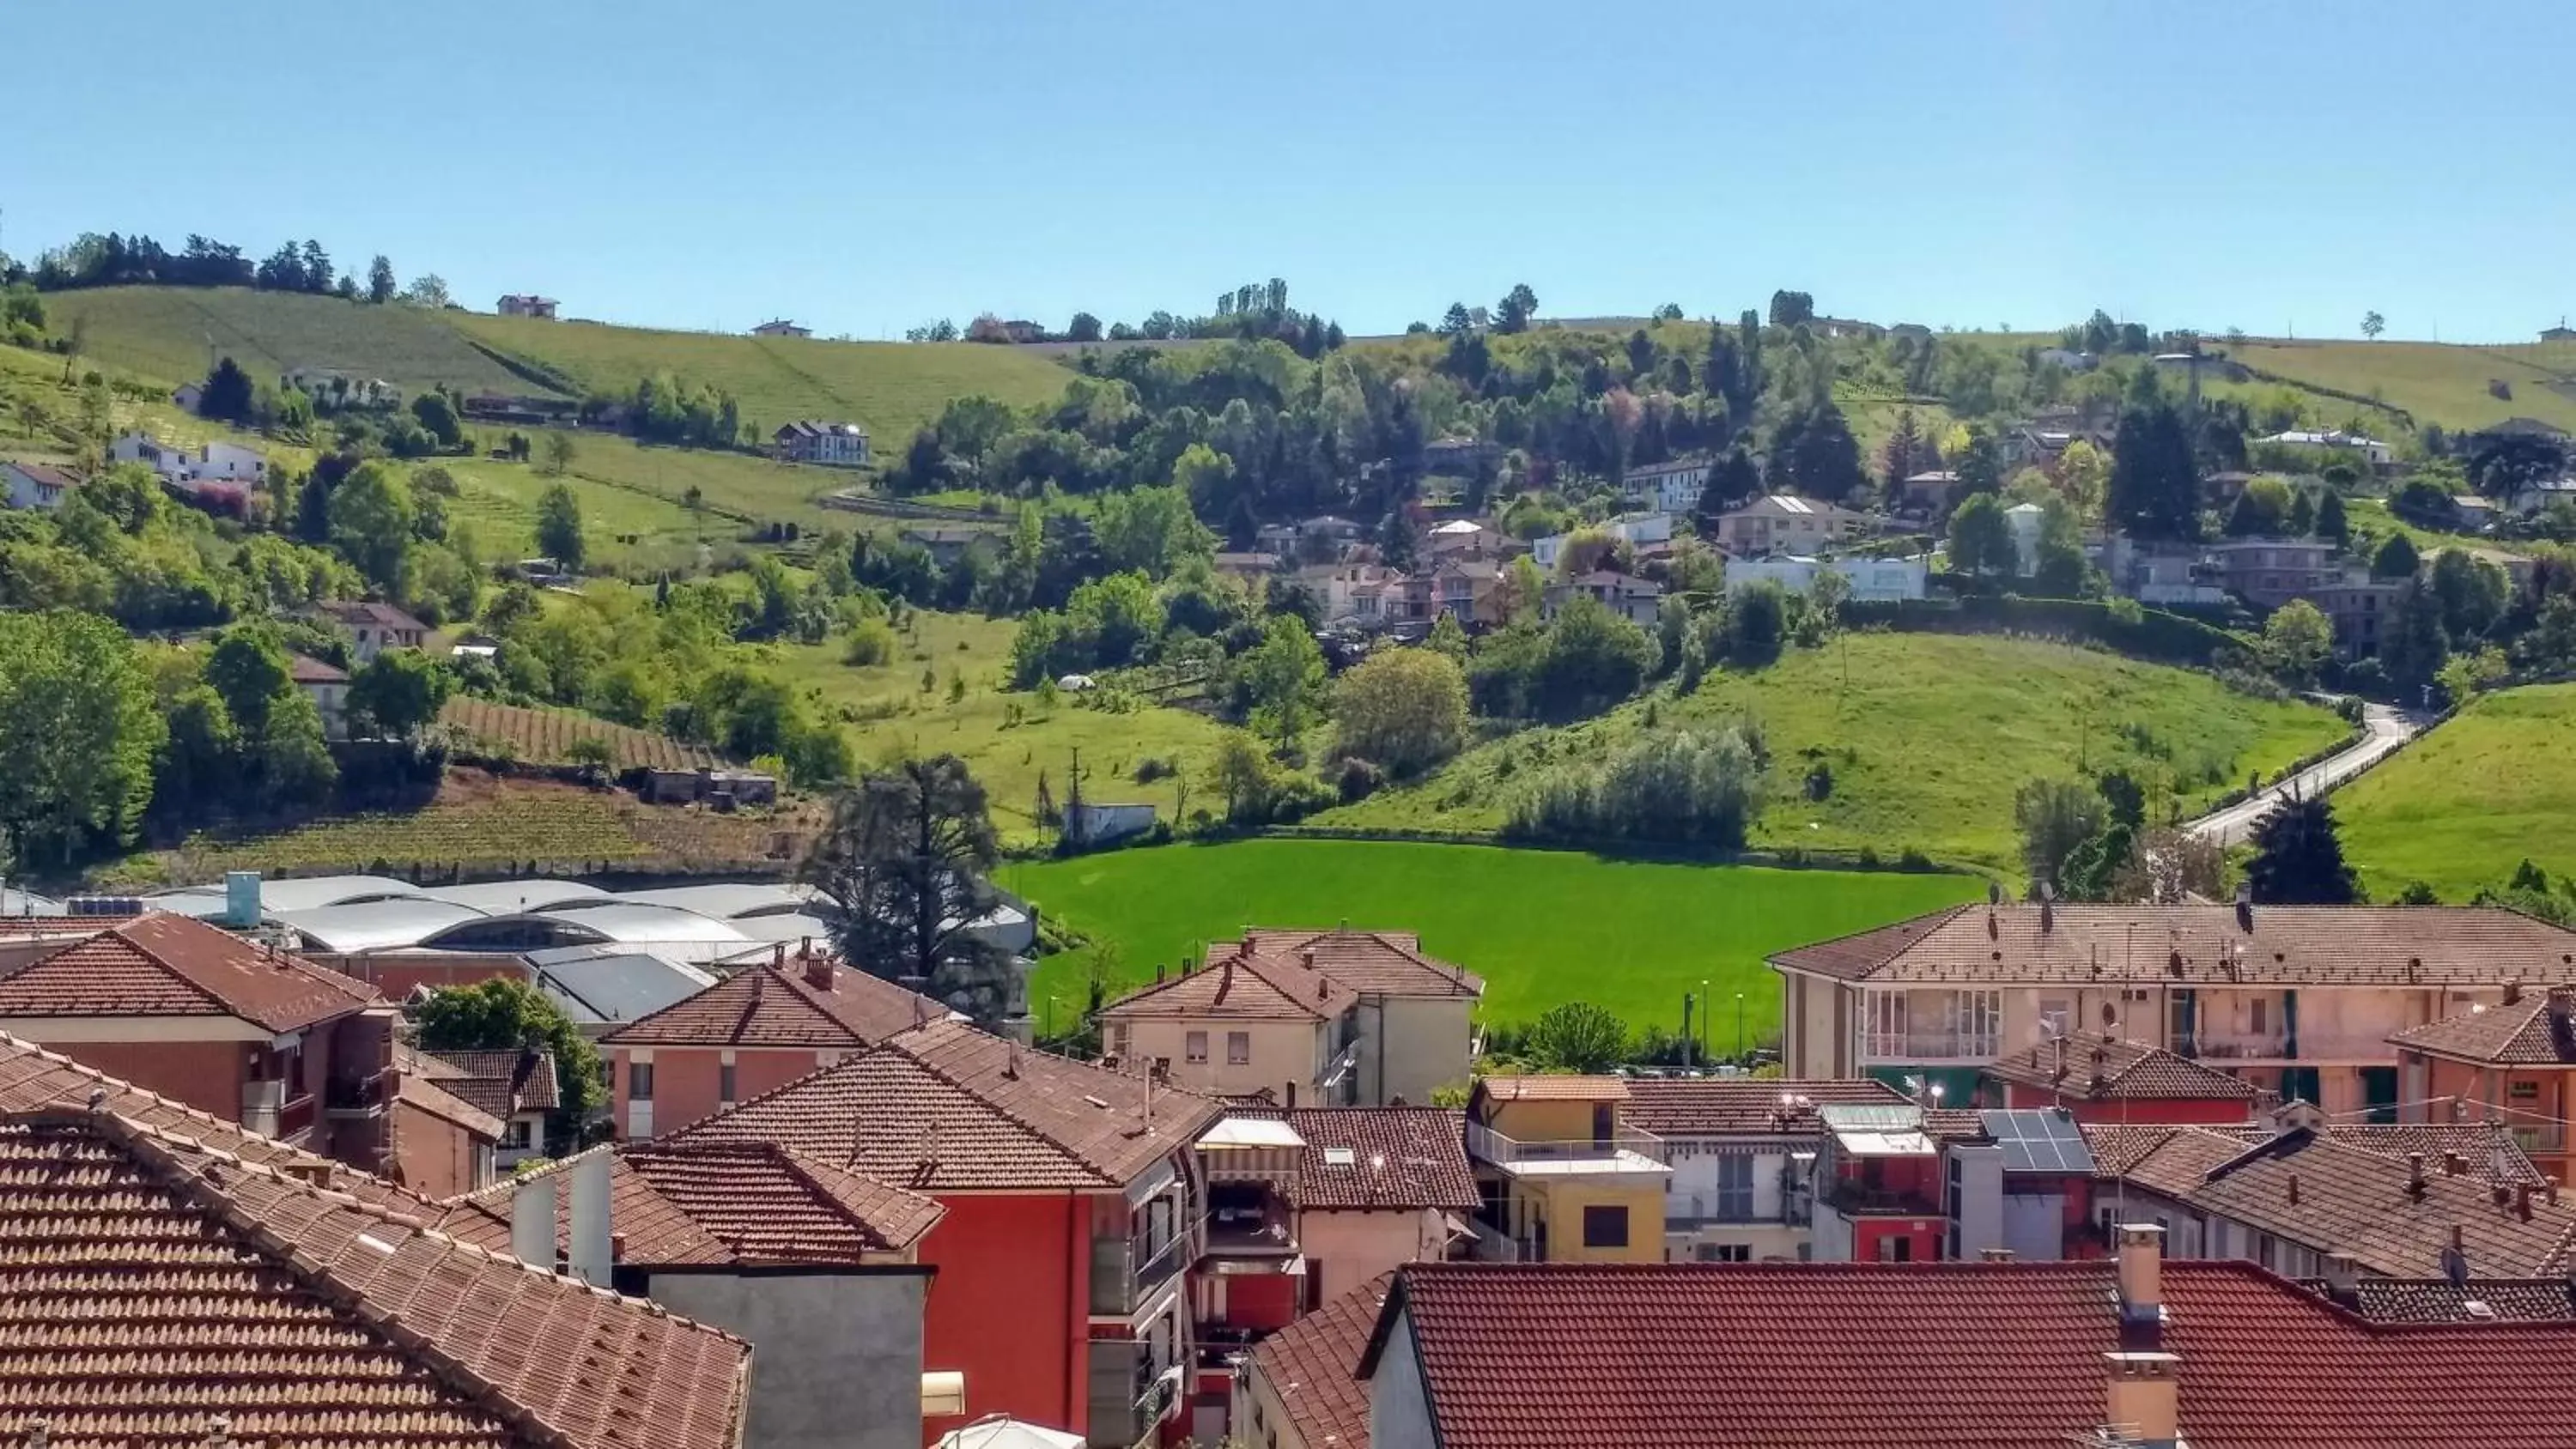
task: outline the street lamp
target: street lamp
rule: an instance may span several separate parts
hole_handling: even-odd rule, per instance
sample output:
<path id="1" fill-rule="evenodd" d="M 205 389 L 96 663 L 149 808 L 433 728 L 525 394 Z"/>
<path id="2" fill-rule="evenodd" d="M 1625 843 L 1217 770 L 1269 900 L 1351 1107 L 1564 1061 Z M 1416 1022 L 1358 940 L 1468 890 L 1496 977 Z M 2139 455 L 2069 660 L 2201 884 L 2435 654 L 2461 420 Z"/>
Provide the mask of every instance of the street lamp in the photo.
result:
<path id="1" fill-rule="evenodd" d="M 1744 993 L 1740 992 L 1735 993 L 1736 1015 L 1736 1059 L 1740 1065 L 1745 1055 L 1744 1020 Z"/>
<path id="2" fill-rule="evenodd" d="M 1711 1054 L 1709 1048 L 1713 1039 L 1713 1026 L 1711 1020 L 1713 1015 L 1714 997 L 1710 989 L 1710 983 L 1706 978 L 1700 984 L 1700 998 L 1703 1008 L 1700 1024 L 1700 1054 L 1703 1066 L 1707 1065 Z"/>

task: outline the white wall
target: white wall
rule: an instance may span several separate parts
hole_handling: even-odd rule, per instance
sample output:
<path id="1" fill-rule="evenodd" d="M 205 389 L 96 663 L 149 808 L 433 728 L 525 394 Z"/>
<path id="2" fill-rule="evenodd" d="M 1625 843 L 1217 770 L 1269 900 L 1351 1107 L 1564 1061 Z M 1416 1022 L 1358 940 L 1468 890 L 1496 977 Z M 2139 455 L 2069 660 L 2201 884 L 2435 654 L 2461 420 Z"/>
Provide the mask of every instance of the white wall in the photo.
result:
<path id="1" fill-rule="evenodd" d="M 1370 1441 L 1374 1449 L 1440 1449 L 1419 1364 L 1413 1354 L 1409 1314 L 1399 1314 L 1389 1333 L 1369 1385 L 1370 1411 Z M 1531 1385 L 1534 1393 L 1544 1386 Z"/>

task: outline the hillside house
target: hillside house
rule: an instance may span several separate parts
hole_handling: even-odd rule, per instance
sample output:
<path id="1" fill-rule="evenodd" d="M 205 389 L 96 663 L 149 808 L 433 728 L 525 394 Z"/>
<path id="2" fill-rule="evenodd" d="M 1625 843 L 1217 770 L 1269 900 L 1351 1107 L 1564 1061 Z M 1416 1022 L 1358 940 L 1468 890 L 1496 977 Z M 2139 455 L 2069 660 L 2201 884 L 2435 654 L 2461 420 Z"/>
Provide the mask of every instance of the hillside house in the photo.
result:
<path id="1" fill-rule="evenodd" d="M 301 392 L 311 400 L 316 410 L 325 412 L 352 409 L 384 410 L 399 407 L 403 401 L 402 390 L 380 378 L 371 378 L 335 369 L 312 367 L 296 367 L 280 378 L 280 389 Z"/>
<path id="2" fill-rule="evenodd" d="M 2230 601 L 2222 568 L 2201 544 L 2159 540 L 2141 540 L 2117 532 L 2104 541 L 2099 558 L 2113 592 L 2147 605 L 2223 606 Z"/>
<path id="3" fill-rule="evenodd" d="M 203 401 L 205 389 L 201 383 L 189 382 L 181 385 L 170 393 L 170 401 L 174 407 L 193 415 L 199 412 Z"/>
<path id="4" fill-rule="evenodd" d="M 2576 934 L 2513 912 L 2493 908 L 2252 905 L 2099 906 L 1980 902 L 1772 955 L 1785 989 L 1783 1070 L 1800 1077 L 1876 1076 L 1943 1084 L 1954 1103 L 1972 1100 L 1985 1069 L 2075 1023 L 2197 1059 L 2279 1096 L 2312 1102 L 2333 1114 L 2394 1120 L 2401 1099 L 2393 1034 L 2502 997 L 2508 982 L 2562 975 L 2576 949 Z"/>
<path id="5" fill-rule="evenodd" d="M 845 467 L 866 467 L 871 459 L 869 437 L 864 426 L 850 422 L 830 422 L 807 419 L 780 425 L 773 434 L 773 452 L 782 460 L 818 466 Z"/>
<path id="6" fill-rule="evenodd" d="M 1766 557 L 1729 560 L 1724 567 L 1724 585 L 1731 594 L 1757 582 L 1770 581 L 1796 594 L 1811 591 L 1816 575 L 1829 571 L 1841 574 L 1848 582 L 1851 600 L 1863 602 L 1898 602 L 1923 599 L 1928 595 L 1929 557 L 1881 558 L 1862 556 L 1819 557 L 1777 553 Z"/>
<path id="7" fill-rule="evenodd" d="M 1622 476 L 1622 501 L 1626 506 L 1684 515 L 1694 512 L 1713 466 L 1712 459 L 1700 458 L 1675 460 L 1630 468 Z"/>
<path id="8" fill-rule="evenodd" d="M 1595 527 L 1638 551 L 1670 542 L 1673 537 L 1673 513 L 1649 512 L 1619 516 Z M 1544 536 L 1531 542 L 1530 551 L 1531 560 L 1544 572 L 1554 572 L 1566 546 L 1575 536 L 1570 532 Z"/>
<path id="9" fill-rule="evenodd" d="M 2569 1142 L 2567 1121 L 2576 1113 L 2576 990 L 2563 986 L 2528 992 L 2510 985 L 2501 1004 L 2483 1009 L 2472 1007 L 2393 1035 L 2400 1077 L 2400 1122 L 2440 1122 L 2474 1115 L 2502 1123 L 2536 1164 L 2562 1182 L 2576 1169 L 2576 1145 Z"/>
<path id="10" fill-rule="evenodd" d="M 352 657 L 361 665 L 370 662 L 386 648 L 423 648 L 429 633 L 428 626 L 395 606 L 379 601 L 329 601 L 314 606 L 312 614 L 317 620 L 337 627 L 352 640 Z"/>
<path id="11" fill-rule="evenodd" d="M 1571 599 L 1589 596 L 1620 617 L 1645 628 L 1655 627 L 1664 594 L 1661 584 L 1608 569 L 1599 569 L 1548 586 L 1542 601 L 1543 616 L 1552 620 Z"/>
<path id="12" fill-rule="evenodd" d="M 1151 831 L 1157 822 L 1156 807 L 1145 803 L 1112 803 L 1085 801 L 1066 807 L 1062 838 L 1076 846 L 1104 845 Z"/>
<path id="13" fill-rule="evenodd" d="M 1736 557 L 1751 557 L 1773 552 L 1809 553 L 1860 537 L 1869 530 L 1868 516 L 1825 501 L 1784 494 L 1770 494 L 1725 514 L 1718 521 L 1717 543 Z"/>
<path id="14" fill-rule="evenodd" d="M 1009 319 L 1001 324 L 1003 333 L 1010 342 L 1017 344 L 1043 343 L 1049 340 L 1049 334 L 1043 324 L 1025 319 Z"/>
<path id="15" fill-rule="evenodd" d="M 70 474 L 52 465 L 10 461 L 0 463 L 0 505 L 12 509 L 52 510 L 59 507 L 78 481 Z"/>
<path id="16" fill-rule="evenodd" d="M 967 552 L 979 549 L 989 555 L 998 549 L 1001 536 L 993 530 L 962 525 L 916 525 L 903 528 L 898 535 L 902 542 L 916 546 L 929 553 L 934 563 L 944 569 L 951 566 Z"/>
<path id="17" fill-rule="evenodd" d="M 2576 343 L 2576 328 L 2571 328 L 2562 320 L 2561 324 L 2540 330 L 2539 339 L 2542 343 Z"/>
<path id="18" fill-rule="evenodd" d="M 498 299 L 497 308 L 498 315 L 553 320 L 557 317 L 558 302 L 554 299 L 532 294 L 505 294 Z"/>
<path id="19" fill-rule="evenodd" d="M 1927 470 L 1913 473 L 1900 481 L 1893 504 L 1897 511 L 1911 515 L 1931 516 L 1946 506 L 1951 491 L 1957 482 L 1957 473 L 1944 470 Z"/>
<path id="20" fill-rule="evenodd" d="M 250 488 L 266 483 L 266 457 L 256 449 L 220 442 L 204 444 L 193 454 L 186 449 L 162 443 L 150 433 L 137 431 L 121 435 L 109 445 L 110 464 L 138 463 L 153 470 L 167 486 L 190 492 L 203 483 L 214 482 Z"/>
<path id="21" fill-rule="evenodd" d="M 2078 374 L 2092 371 L 2098 364 L 2098 360 L 2093 353 L 2059 347 L 2040 348 L 2034 355 L 2035 364 L 2046 366 L 2055 366 L 2070 374 Z"/>
<path id="22" fill-rule="evenodd" d="M 325 738 L 329 740 L 347 739 L 346 693 L 350 681 L 347 673 L 336 666 L 295 652 L 290 658 L 289 675 L 294 685 L 312 701 L 320 717 Z"/>
<path id="23" fill-rule="evenodd" d="M 2387 469 L 2393 465 L 2395 453 L 2389 444 L 2361 434 L 2344 431 L 2288 430 L 2251 440 L 2256 443 L 2322 449 L 2352 454 L 2374 469 Z"/>
<path id="24" fill-rule="evenodd" d="M 751 335 L 770 338 L 806 338 L 811 336 L 811 329 L 800 325 L 788 319 L 781 318 L 766 321 L 751 328 Z"/>
<path id="25" fill-rule="evenodd" d="M 1436 559 L 1502 559 L 1519 550 L 1516 542 L 1489 523 L 1474 519 L 1460 518 L 1442 522 L 1429 528 L 1426 539 L 1427 552 Z"/>
<path id="26" fill-rule="evenodd" d="M 1424 444 L 1422 452 L 1426 472 L 1456 475 L 1472 475 L 1480 465 L 1498 461 L 1504 451 L 1499 444 L 1466 435 L 1450 435 Z"/>

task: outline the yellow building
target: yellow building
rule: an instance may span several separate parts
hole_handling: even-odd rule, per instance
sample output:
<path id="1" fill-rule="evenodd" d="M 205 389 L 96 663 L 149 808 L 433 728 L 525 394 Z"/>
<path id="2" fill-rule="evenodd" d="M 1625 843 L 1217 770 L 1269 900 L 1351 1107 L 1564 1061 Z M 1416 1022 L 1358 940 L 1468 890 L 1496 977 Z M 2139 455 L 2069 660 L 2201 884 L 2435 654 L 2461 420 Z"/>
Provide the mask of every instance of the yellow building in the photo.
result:
<path id="1" fill-rule="evenodd" d="M 1617 1077 L 1521 1076 L 1482 1078 L 1473 1087 L 1467 1108 L 1466 1145 L 1484 1200 L 1478 1216 L 1480 1256 L 1521 1261 L 1586 1262 L 1660 1262 L 1665 1251 L 1664 1206 L 1671 1173 L 1660 1139 L 1622 1120 L 1630 1098 L 1627 1082 Z"/>

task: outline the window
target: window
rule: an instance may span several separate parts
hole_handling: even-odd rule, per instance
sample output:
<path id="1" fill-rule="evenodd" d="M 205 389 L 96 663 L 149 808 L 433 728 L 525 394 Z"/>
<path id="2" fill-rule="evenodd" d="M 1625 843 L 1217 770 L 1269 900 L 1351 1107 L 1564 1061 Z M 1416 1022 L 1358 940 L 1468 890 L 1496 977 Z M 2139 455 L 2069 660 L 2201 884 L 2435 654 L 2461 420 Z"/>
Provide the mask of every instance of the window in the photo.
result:
<path id="1" fill-rule="evenodd" d="M 629 1065 L 629 1100 L 648 1102 L 653 1098 L 654 1070 L 652 1064 L 639 1062 Z"/>
<path id="2" fill-rule="evenodd" d="M 1741 1222 L 1753 1217 L 1753 1175 L 1754 1159 L 1749 1156 L 1730 1156 L 1717 1159 L 1716 1217 Z"/>
<path id="3" fill-rule="evenodd" d="M 1699 1244 L 1694 1251 L 1697 1260 L 1703 1262 L 1750 1262 L 1749 1244 Z"/>
<path id="4" fill-rule="evenodd" d="M 719 1065 L 719 1102 L 731 1103 L 738 1100 L 737 1089 L 736 1064 L 728 1062 Z"/>
<path id="5" fill-rule="evenodd" d="M 2518 1104 L 2536 1103 L 2539 1095 L 2539 1083 L 2531 1080 L 2515 1080 L 2508 1083 L 2508 1098 L 2510 1102 Z"/>
<path id="6" fill-rule="evenodd" d="M 2257 996 L 2249 1002 L 2249 1024 L 2251 1033 L 2260 1036 L 2267 1034 L 2267 1016 L 2268 1000 Z"/>
<path id="7" fill-rule="evenodd" d="M 1110 1028 L 1110 1052 L 1123 1060 L 1130 1050 L 1130 1027 L 1124 1023 L 1117 1023 Z"/>
<path id="8" fill-rule="evenodd" d="M 1902 1235 L 1893 1235 L 1877 1240 L 1878 1261 L 1895 1262 L 1912 1262 L 1912 1238 Z"/>
<path id="9" fill-rule="evenodd" d="M 1625 1248 L 1629 1241 L 1628 1208 L 1617 1205 L 1588 1205 L 1583 1208 L 1583 1245 L 1588 1248 Z"/>
<path id="10" fill-rule="evenodd" d="M 1194 1064 L 1205 1064 L 1209 1059 L 1209 1049 L 1208 1034 L 1204 1031 L 1191 1031 L 1185 1034 L 1185 1061 Z"/>
<path id="11" fill-rule="evenodd" d="M 515 1119 L 508 1124 L 506 1145 L 515 1150 L 528 1149 L 532 1144 L 532 1124 L 524 1119 Z"/>
<path id="12" fill-rule="evenodd" d="M 1244 1031 L 1229 1031 L 1226 1040 L 1227 1062 L 1231 1065 L 1248 1065 L 1251 1057 L 1249 1033 Z"/>

